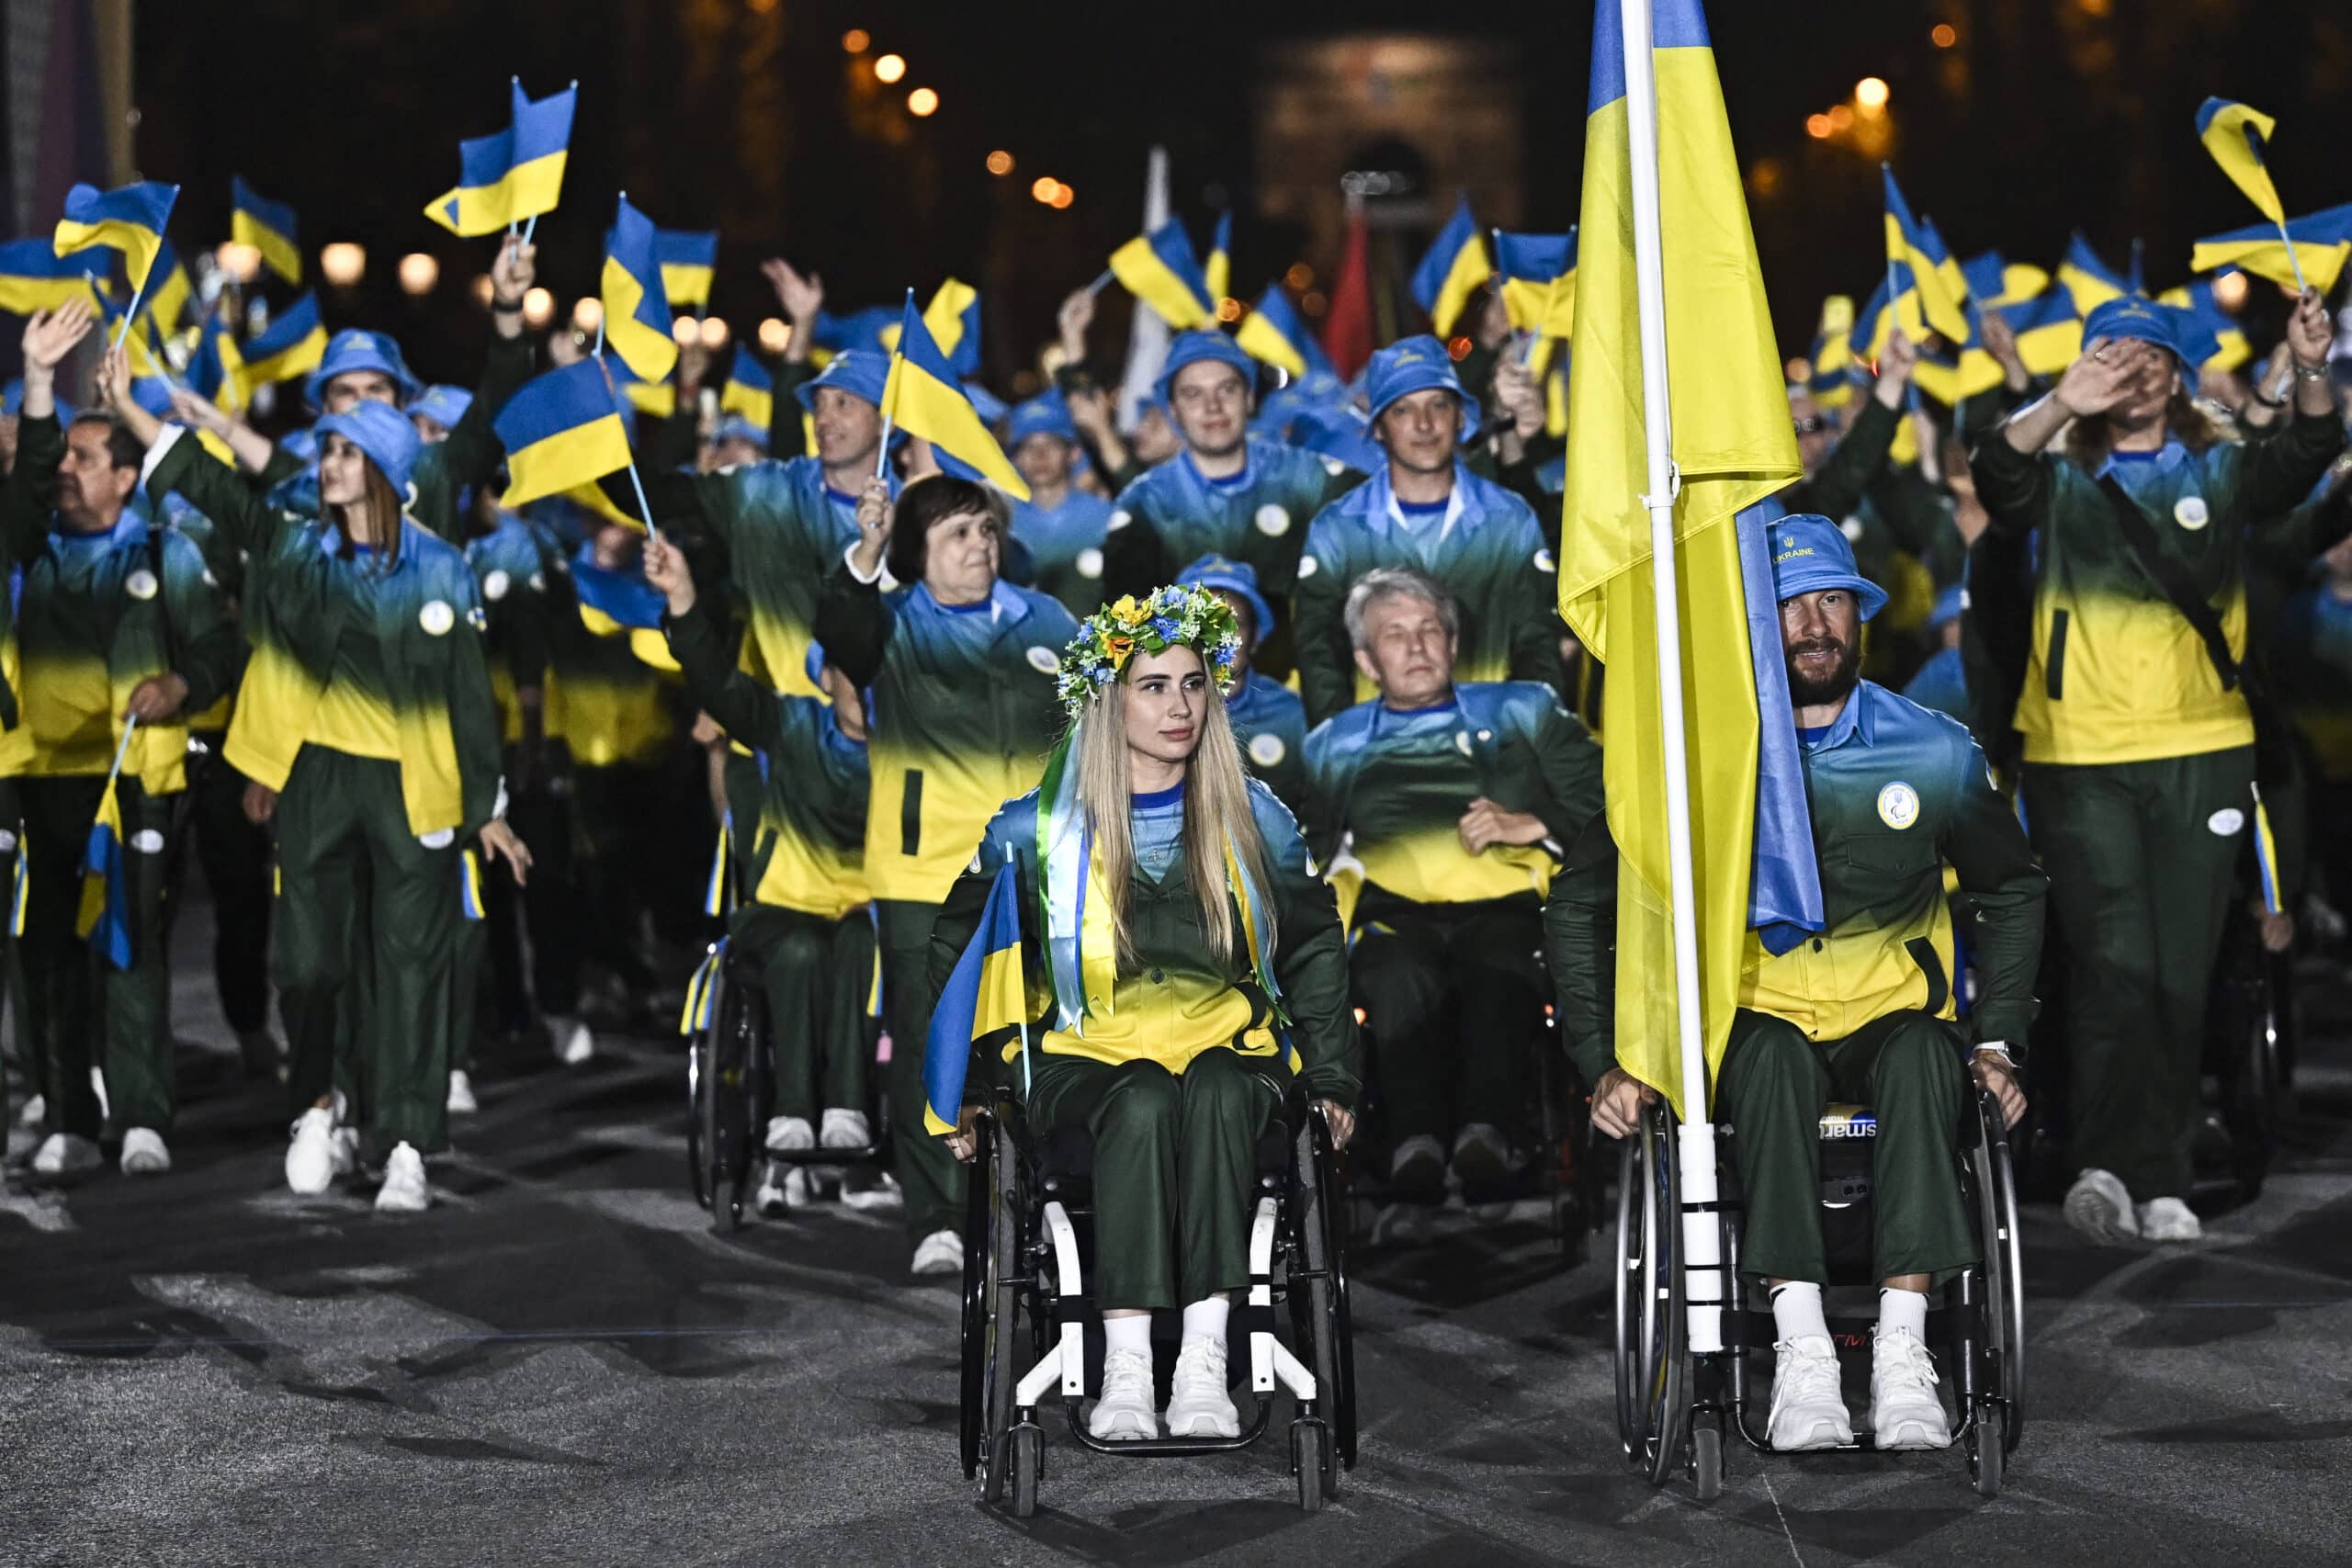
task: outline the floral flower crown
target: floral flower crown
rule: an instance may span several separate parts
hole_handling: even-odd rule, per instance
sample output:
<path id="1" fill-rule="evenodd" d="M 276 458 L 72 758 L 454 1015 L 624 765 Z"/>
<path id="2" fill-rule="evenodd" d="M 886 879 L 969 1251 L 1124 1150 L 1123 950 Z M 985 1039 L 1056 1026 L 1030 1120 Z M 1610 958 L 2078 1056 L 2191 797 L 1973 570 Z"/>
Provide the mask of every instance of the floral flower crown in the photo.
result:
<path id="1" fill-rule="evenodd" d="M 1100 692 L 1119 679 L 1131 658 L 1137 652 L 1159 653 L 1182 645 L 1200 650 L 1211 676 L 1222 686 L 1233 679 L 1243 646 L 1238 621 L 1229 605 L 1213 591 L 1197 585 L 1164 587 L 1140 600 L 1125 595 L 1087 618 L 1063 653 L 1058 669 L 1057 694 L 1073 720 Z"/>

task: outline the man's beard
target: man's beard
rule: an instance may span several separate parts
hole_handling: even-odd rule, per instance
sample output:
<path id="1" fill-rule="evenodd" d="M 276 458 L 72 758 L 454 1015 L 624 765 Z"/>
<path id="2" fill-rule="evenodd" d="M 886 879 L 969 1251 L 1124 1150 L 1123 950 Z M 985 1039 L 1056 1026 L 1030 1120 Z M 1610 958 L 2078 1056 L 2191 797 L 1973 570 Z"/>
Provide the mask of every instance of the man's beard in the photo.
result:
<path id="1" fill-rule="evenodd" d="M 1787 677 L 1792 704 L 1798 707 L 1824 705 L 1839 702 L 1852 691 L 1859 678 L 1858 656 L 1853 646 L 1825 638 L 1794 645 L 1786 650 Z M 1817 651 L 1833 647 L 1838 649 L 1840 656 L 1837 664 L 1826 676 L 1812 680 L 1800 673 L 1798 654 Z"/>

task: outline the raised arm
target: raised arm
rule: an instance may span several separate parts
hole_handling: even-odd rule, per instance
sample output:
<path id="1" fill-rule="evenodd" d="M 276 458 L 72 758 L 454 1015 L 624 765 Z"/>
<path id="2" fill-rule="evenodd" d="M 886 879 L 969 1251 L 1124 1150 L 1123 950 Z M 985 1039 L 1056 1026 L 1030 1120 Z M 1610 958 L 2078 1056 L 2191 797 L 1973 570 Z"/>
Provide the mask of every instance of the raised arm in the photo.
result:
<path id="1" fill-rule="evenodd" d="M 644 547 L 645 577 L 665 598 L 664 631 L 694 702 L 737 741 L 751 749 L 770 751 L 772 762 L 781 737 L 775 696 L 741 671 L 718 618 L 700 598 L 684 553 L 659 536 L 647 538 Z"/>
<path id="2" fill-rule="evenodd" d="M 856 516 L 861 536 L 843 559 L 830 570 L 822 586 L 814 630 L 815 640 L 825 649 L 827 660 L 861 689 L 870 685 L 879 672 L 891 631 L 891 613 L 881 598 L 880 582 L 883 557 L 896 513 L 884 480 L 870 480 L 861 499 Z"/>
<path id="3" fill-rule="evenodd" d="M 251 556 L 270 551 L 286 520 L 228 468 L 206 454 L 183 425 L 165 425 L 129 396 L 130 372 L 124 351 L 112 348 L 102 360 L 97 374 L 97 389 L 102 403 L 149 451 L 141 477 L 153 495 L 175 490 L 211 521 L 229 547 Z"/>
<path id="4" fill-rule="evenodd" d="M 472 401 L 442 445 L 445 469 L 456 489 L 486 484 L 505 457 L 492 423 L 497 415 L 534 371 L 534 355 L 530 340 L 524 334 L 524 301 L 536 278 L 536 246 L 524 244 L 517 234 L 504 237 L 492 269 L 492 335 L 485 358 L 483 374 Z"/>
<path id="5" fill-rule="evenodd" d="M 54 378 L 58 366 L 90 330 L 95 319 L 89 299 L 76 298 L 51 310 L 36 312 L 27 321 L 21 339 L 24 363 L 18 450 L 7 484 L 4 529 L 0 530 L 0 580 L 13 564 L 40 550 L 48 531 L 51 495 L 64 452 L 63 434 L 57 422 Z"/>

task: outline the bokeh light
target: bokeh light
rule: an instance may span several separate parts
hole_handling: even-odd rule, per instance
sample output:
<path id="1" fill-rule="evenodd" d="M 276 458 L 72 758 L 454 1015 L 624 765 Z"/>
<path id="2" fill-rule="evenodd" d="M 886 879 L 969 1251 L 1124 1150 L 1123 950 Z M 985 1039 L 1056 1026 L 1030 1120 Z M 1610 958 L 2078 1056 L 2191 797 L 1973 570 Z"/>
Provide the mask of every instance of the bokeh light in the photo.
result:
<path id="1" fill-rule="evenodd" d="M 863 28 L 853 28 L 842 34 L 842 44 L 845 51 L 854 54 L 864 52 L 869 46 L 871 41 L 870 35 Z"/>
<path id="2" fill-rule="evenodd" d="M 762 349 L 772 355 L 783 355 L 790 345 L 791 327 L 780 318 L 767 317 L 760 322 L 757 333 L 758 341 Z"/>
<path id="3" fill-rule="evenodd" d="M 526 323 L 535 329 L 543 328 L 553 320 L 556 309 L 555 298 L 545 287 L 535 287 L 528 290 L 525 298 L 523 313 Z"/>
<path id="4" fill-rule="evenodd" d="M 895 84 L 902 78 L 907 69 L 907 63 L 902 56 L 895 53 L 888 53 L 877 58 L 874 63 L 875 76 L 885 85 Z"/>
<path id="5" fill-rule="evenodd" d="M 404 292 L 412 296 L 422 296 L 431 292 L 439 279 L 440 266 L 436 258 L 427 253 L 411 253 L 401 257 L 397 268 L 399 285 Z"/>
<path id="6" fill-rule="evenodd" d="M 330 285 L 347 288 L 356 284 L 364 277 L 366 267 L 366 251 L 361 245 L 348 242 L 335 242 L 323 246 L 320 258 L 322 274 Z"/>
<path id="7" fill-rule="evenodd" d="M 1015 165 L 1015 160 L 1008 151 L 995 150 L 987 156 L 986 165 L 991 174 L 1001 176 L 1012 173 Z"/>
<path id="8" fill-rule="evenodd" d="M 925 86 L 914 89 L 909 94 L 907 104 L 910 113 L 919 118 L 925 118 L 933 114 L 939 107 L 939 95 L 932 88 Z"/>
<path id="9" fill-rule="evenodd" d="M 604 312 L 601 301 L 598 298 L 591 296 L 579 299 L 572 309 L 571 320 L 574 327 L 582 333 L 594 333 L 602 323 Z"/>

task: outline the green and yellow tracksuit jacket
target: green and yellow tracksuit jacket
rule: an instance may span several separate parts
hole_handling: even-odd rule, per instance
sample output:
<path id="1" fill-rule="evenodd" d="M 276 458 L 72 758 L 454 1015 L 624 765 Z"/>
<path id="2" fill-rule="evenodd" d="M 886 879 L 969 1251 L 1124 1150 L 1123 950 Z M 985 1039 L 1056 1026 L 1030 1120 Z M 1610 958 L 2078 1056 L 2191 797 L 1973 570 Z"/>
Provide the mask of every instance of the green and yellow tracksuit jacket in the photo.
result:
<path id="1" fill-rule="evenodd" d="M 475 575 L 488 622 L 486 649 L 503 743 L 519 744 L 525 738 L 519 693 L 531 689 L 542 693 L 543 736 L 548 662 L 548 585 L 554 547 L 551 535 L 514 513 L 501 513 L 496 527 L 468 541 L 464 550 Z"/>
<path id="2" fill-rule="evenodd" d="M 128 514 L 108 533 L 86 536 L 51 531 L 48 502 L 65 448 L 63 430 L 54 417 L 23 420 L 6 506 L 7 551 L 18 572 L 14 616 L 21 720 L 0 739 L 0 773 L 35 776 L 106 775 L 112 764 L 130 694 L 145 680 L 175 671 L 188 682 L 188 695 L 179 716 L 136 729 L 124 757 L 124 769 L 152 795 L 184 789 L 188 716 L 212 706 L 238 680 L 245 654 L 235 619 L 194 543 L 173 529 Z"/>
<path id="3" fill-rule="evenodd" d="M 1447 700 L 1401 712 L 1378 702 L 1358 705 L 1315 728 L 1306 739 L 1310 833 L 1320 861 L 1335 863 L 1335 883 L 1359 865 L 1363 887 L 1351 924 L 1378 919 L 1384 898 L 1419 904 L 1472 903 L 1520 896 L 1540 899 L 1551 886 L 1566 835 L 1600 809 L 1602 787 L 1600 749 L 1551 688 L 1532 682 L 1459 684 Z M 1540 818 L 1552 831 L 1551 842 L 1528 846 L 1494 845 L 1473 856 L 1458 836 L 1461 818 L 1477 797 Z"/>
<path id="4" fill-rule="evenodd" d="M 1376 694 L 1374 685 L 1355 669 L 1343 614 L 1349 589 L 1364 574 L 1378 568 L 1414 567 L 1441 582 L 1455 599 L 1461 625 L 1454 672 L 1464 682 L 1526 681 L 1560 684 L 1555 558 L 1532 510 L 1514 493 L 1456 463 L 1453 491 L 1446 502 L 1430 509 L 1399 504 L 1385 470 L 1328 504 L 1310 525 L 1295 590 L 1295 654 L 1301 691 L 1311 721 L 1318 723 Z"/>
<path id="5" fill-rule="evenodd" d="M 1228 720 L 1250 775 L 1263 781 L 1282 802 L 1295 813 L 1305 810 L 1308 800 L 1305 751 L 1307 730 L 1305 707 L 1297 693 L 1253 670 L 1247 671 L 1226 698 Z"/>
<path id="6" fill-rule="evenodd" d="M 1970 465 L 1994 531 L 2012 537 L 2038 534 L 2031 648 L 2014 719 L 2028 763 L 2098 764 L 2189 756 L 2253 744 L 2254 725 L 2243 689 L 2222 687 L 2202 639 L 2131 550 L 2098 478 L 2061 456 L 2019 454 L 1998 426 L 1977 443 Z M 2299 416 L 2284 432 L 2258 443 L 2218 445 L 2200 454 L 2174 440 L 2156 452 L 2115 454 L 2104 465 L 2146 518 L 2163 553 L 2185 568 L 2217 614 L 2233 656 L 2243 661 L 2248 646 L 2245 557 L 2250 530 L 2273 535 L 2334 511 L 2297 508 L 2344 445 L 2344 431 L 2332 416 Z M 2297 547 L 2307 557 L 2331 541 L 2313 536 Z"/>
<path id="7" fill-rule="evenodd" d="M 1308 525 L 1332 500 L 1363 479 L 1354 470 L 1300 447 L 1250 436 L 1244 470 L 1230 479 L 1204 479 L 1188 451 L 1146 471 L 1120 492 L 1105 525 L 1103 586 L 1106 598 L 1145 593 L 1173 581 L 1178 570 L 1204 556 L 1217 554 L 1252 566 L 1261 591 L 1281 608 L 1290 600 L 1305 547 Z"/>
<path id="8" fill-rule="evenodd" d="M 1022 916 L 1023 972 L 1029 979 L 1033 1047 L 1039 1052 L 1110 1063 L 1153 1059 L 1178 1075 L 1203 1051 L 1227 1046 L 1247 1060 L 1288 1065 L 1307 1094 L 1352 1108 L 1361 1087 L 1361 1049 L 1349 1004 L 1345 943 L 1328 887 L 1318 881 L 1295 819 L 1262 784 L 1250 782 L 1250 810 L 1265 849 L 1275 935 L 1271 969 L 1289 1023 L 1283 1026 L 1254 976 L 1246 945 L 1238 955 L 1212 952 L 1201 926 L 1196 894 L 1181 844 L 1182 789 L 1136 798 L 1130 829 L 1136 854 L 1126 915 L 1131 953 L 1119 961 L 1111 996 L 1074 1030 L 1056 1029 L 1039 931 L 1037 795 L 1033 792 L 1003 804 L 989 821 L 940 912 L 931 942 L 931 983 L 936 995 L 978 928 L 992 885 L 1003 865 L 1015 866 Z M 978 1048 L 967 1072 L 967 1101 L 985 1099 L 983 1085 L 1019 1082 L 1017 1037 L 994 1059 Z"/>
<path id="9" fill-rule="evenodd" d="M 736 741 L 757 752 L 763 790 L 741 883 L 753 901 L 836 920 L 868 901 L 862 870 L 871 781 L 865 745 L 842 735 L 829 705 L 814 698 L 777 695 L 739 670 L 730 632 L 700 602 L 687 615 L 665 621 L 669 641 L 693 700 Z"/>
<path id="10" fill-rule="evenodd" d="M 935 904 L 946 895 L 991 816 L 1003 801 L 1035 784 L 1066 718 L 1056 691 L 1060 652 L 1077 634 L 1076 620 L 1051 596 L 998 581 L 989 599 L 973 606 L 943 606 L 919 583 L 883 593 L 877 582 L 860 582 L 838 551 L 818 612 L 817 636 L 829 661 L 872 695 L 868 749 L 872 784 L 864 860 L 867 886 L 875 898 Z"/>
<path id="11" fill-rule="evenodd" d="M 266 506 L 226 468 L 171 427 L 149 456 L 151 491 L 178 491 L 247 558 L 242 617 L 252 649 L 225 750 L 229 761 L 251 780 L 281 790 L 304 743 L 399 761 L 409 831 L 421 838 L 474 834 L 496 814 L 502 785 L 498 723 L 485 652 L 486 620 L 471 569 L 460 550 L 406 519 L 397 563 L 380 570 L 365 552 L 348 553 L 333 525 Z"/>

